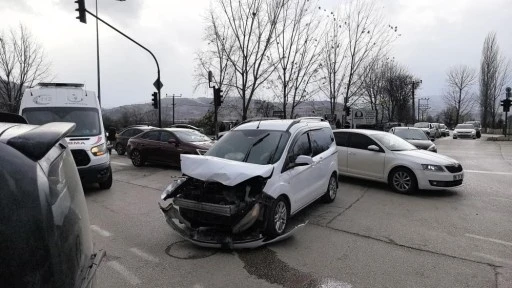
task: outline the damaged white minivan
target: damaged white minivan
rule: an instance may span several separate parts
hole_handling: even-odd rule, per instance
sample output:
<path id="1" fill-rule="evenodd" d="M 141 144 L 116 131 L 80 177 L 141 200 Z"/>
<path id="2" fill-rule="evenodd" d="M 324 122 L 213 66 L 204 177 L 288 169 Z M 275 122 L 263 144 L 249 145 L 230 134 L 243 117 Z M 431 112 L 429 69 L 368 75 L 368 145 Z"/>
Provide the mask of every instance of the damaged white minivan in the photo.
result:
<path id="1" fill-rule="evenodd" d="M 337 151 L 332 131 L 328 123 L 319 118 L 304 118 L 292 120 L 275 120 L 255 121 L 239 125 L 223 137 L 204 155 L 181 155 L 182 177 L 176 180 L 162 193 L 160 207 L 165 216 L 167 223 L 184 238 L 200 246 L 226 248 L 253 248 L 282 239 L 290 235 L 294 229 L 302 225 L 291 225 L 289 218 L 320 197 L 326 202 L 333 202 L 338 190 Z"/>

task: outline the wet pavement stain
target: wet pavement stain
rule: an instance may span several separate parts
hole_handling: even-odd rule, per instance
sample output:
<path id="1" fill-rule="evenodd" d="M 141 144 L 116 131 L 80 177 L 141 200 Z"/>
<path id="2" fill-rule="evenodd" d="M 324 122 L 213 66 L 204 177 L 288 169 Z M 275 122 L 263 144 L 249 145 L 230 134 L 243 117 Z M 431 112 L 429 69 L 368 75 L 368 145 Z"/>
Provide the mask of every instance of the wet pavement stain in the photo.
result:
<path id="1" fill-rule="evenodd" d="M 264 247 L 259 249 L 238 251 L 237 254 L 244 264 L 244 269 L 251 275 L 255 276 L 260 279 L 267 281 L 268 283 L 280 285 L 287 288 L 298 287 L 311 288 L 315 287 L 322 288 L 348 288 L 352 287 L 350 284 L 333 279 L 319 279 L 310 273 L 304 272 L 290 266 L 286 263 L 278 258 L 276 252 L 268 248 Z"/>
<path id="2" fill-rule="evenodd" d="M 187 241 L 178 241 L 170 245 L 165 249 L 165 253 L 171 257 L 179 259 L 200 259 L 209 257 L 217 253 L 217 250 L 196 246 L 191 243 Z"/>

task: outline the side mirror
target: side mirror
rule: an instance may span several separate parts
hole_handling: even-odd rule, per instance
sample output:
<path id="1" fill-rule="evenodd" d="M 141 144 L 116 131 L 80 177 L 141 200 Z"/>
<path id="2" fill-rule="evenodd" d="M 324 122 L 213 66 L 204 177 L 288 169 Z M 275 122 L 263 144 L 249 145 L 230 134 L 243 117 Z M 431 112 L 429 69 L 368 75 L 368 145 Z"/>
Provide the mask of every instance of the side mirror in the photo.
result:
<path id="1" fill-rule="evenodd" d="M 296 166 L 300 166 L 309 165 L 313 164 L 313 160 L 312 157 L 304 155 L 299 155 L 295 161 Z"/>
<path id="2" fill-rule="evenodd" d="M 434 142 L 436 138 L 434 137 L 435 138 L 430 138 L 430 141 Z"/>
<path id="3" fill-rule="evenodd" d="M 376 152 L 380 152 L 379 146 L 378 148 L 376 145 L 371 145 L 367 147 L 368 150 Z"/>

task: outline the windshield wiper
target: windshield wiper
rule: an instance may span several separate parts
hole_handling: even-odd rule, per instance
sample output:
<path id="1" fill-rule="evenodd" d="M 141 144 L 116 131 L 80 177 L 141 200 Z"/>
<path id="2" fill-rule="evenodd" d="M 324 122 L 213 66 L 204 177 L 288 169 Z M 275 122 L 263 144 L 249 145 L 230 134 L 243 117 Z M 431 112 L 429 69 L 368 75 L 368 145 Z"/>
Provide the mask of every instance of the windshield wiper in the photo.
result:
<path id="1" fill-rule="evenodd" d="M 254 147 L 260 143 L 267 137 L 271 134 L 270 133 L 266 133 L 266 134 L 256 140 L 251 146 L 245 155 L 243 160 L 242 161 L 242 162 L 246 162 L 249 156 L 251 151 Z"/>

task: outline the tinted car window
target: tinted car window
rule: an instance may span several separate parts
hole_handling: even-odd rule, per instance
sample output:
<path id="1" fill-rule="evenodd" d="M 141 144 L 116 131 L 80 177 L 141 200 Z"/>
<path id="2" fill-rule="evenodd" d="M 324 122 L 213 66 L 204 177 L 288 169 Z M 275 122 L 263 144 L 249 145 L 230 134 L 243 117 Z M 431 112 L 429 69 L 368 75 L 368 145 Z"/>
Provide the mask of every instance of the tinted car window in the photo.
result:
<path id="1" fill-rule="evenodd" d="M 160 137 L 159 134 L 161 133 L 158 131 L 151 131 L 146 133 L 141 137 L 141 138 L 154 141 L 159 141 Z"/>
<path id="2" fill-rule="evenodd" d="M 176 137 L 170 133 L 168 132 L 161 132 L 160 141 L 164 142 L 168 142 L 171 139 L 176 139 Z"/>
<path id="3" fill-rule="evenodd" d="M 348 147 L 348 133 L 340 132 L 334 132 L 334 135 L 336 143 L 337 146 L 346 147 Z"/>
<path id="4" fill-rule="evenodd" d="M 119 135 L 126 137 L 131 137 L 135 135 L 136 135 L 134 130 L 136 129 L 128 129 L 124 131 Z"/>
<path id="5" fill-rule="evenodd" d="M 315 156 L 319 154 L 328 150 L 331 144 L 334 140 L 332 136 L 332 132 L 331 132 L 326 128 L 322 128 L 324 129 L 314 130 L 309 132 L 310 134 L 311 145 L 312 151 L 312 155 Z"/>
<path id="6" fill-rule="evenodd" d="M 291 156 L 289 160 L 290 160 L 291 163 L 295 162 L 296 158 L 301 155 L 305 155 L 310 156 L 312 155 L 312 151 L 310 146 L 309 139 L 307 133 L 305 133 L 299 137 L 292 150 Z"/>
<path id="7" fill-rule="evenodd" d="M 360 149 L 367 150 L 369 145 L 375 145 L 378 147 L 380 147 L 376 142 L 369 137 L 365 135 L 356 133 L 351 133 L 350 139 L 350 143 L 349 147 L 357 149 Z"/>

